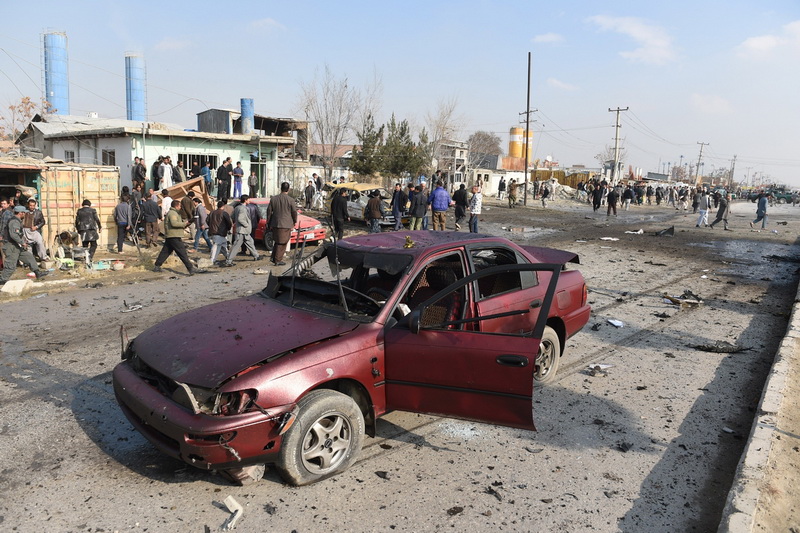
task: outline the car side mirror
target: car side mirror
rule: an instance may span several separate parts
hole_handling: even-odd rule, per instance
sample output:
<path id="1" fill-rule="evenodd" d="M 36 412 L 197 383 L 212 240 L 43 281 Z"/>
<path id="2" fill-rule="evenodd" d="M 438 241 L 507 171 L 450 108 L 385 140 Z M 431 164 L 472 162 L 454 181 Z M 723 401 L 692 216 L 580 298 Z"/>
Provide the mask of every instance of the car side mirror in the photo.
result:
<path id="1" fill-rule="evenodd" d="M 421 316 L 421 310 L 417 309 L 412 311 L 409 318 L 409 327 L 410 331 L 414 334 L 419 334 L 421 327 L 420 328 Z"/>

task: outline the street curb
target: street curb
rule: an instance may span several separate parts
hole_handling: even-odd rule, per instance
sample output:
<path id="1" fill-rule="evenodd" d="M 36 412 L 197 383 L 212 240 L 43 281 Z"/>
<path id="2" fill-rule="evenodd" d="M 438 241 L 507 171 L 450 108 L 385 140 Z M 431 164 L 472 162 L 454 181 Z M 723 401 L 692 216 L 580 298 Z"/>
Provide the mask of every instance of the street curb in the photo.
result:
<path id="1" fill-rule="evenodd" d="M 800 336 L 800 289 L 799 287 L 787 330 L 777 352 L 765 384 L 747 444 L 739 463 L 726 501 L 718 531 L 720 533 L 749 533 L 753 531 L 756 510 L 759 502 L 761 482 L 767 471 L 770 453 L 779 413 L 784 397 L 784 391 L 788 374 L 793 361 Z"/>

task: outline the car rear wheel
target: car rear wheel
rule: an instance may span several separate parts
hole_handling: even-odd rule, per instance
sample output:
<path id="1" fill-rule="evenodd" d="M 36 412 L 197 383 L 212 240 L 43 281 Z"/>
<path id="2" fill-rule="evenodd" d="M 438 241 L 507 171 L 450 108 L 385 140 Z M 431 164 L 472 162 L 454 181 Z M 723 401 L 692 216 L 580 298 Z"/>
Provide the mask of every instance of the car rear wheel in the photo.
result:
<path id="1" fill-rule="evenodd" d="M 541 383 L 548 383 L 554 380 L 559 366 L 560 358 L 560 340 L 556 332 L 550 327 L 546 325 L 541 341 L 539 351 L 536 357 L 534 379 Z"/>
<path id="2" fill-rule="evenodd" d="M 273 250 L 275 242 L 274 239 L 273 235 L 271 231 L 265 231 L 264 237 L 263 240 L 266 250 L 271 252 Z"/>
<path id="3" fill-rule="evenodd" d="M 286 434 L 275 466 L 277 471 L 286 482 L 298 486 L 310 484 L 345 470 L 353 464 L 361 448 L 365 429 L 363 414 L 357 404 L 348 396 L 332 390 L 317 390 L 309 393 L 298 402 L 298 416 L 292 427 Z"/>
<path id="4" fill-rule="evenodd" d="M 778 201 L 779 204 L 784 204 L 786 203 L 786 199 L 784 198 L 779 198 Z"/>

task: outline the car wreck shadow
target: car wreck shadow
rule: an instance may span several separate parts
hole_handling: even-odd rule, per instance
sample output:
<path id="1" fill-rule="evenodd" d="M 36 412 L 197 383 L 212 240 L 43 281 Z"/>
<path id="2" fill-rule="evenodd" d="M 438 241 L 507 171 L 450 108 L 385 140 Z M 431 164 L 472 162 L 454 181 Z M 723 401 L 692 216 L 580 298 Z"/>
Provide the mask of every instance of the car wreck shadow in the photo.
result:
<path id="1" fill-rule="evenodd" d="M 650 436 L 638 427 L 639 416 L 623 406 L 602 396 L 591 394 L 580 394 L 568 389 L 553 385 L 545 387 L 535 387 L 533 413 L 537 431 L 520 433 L 520 437 L 529 440 L 533 443 L 570 450 L 593 449 L 612 449 L 623 453 L 635 448 L 646 453 L 655 453 L 659 451 Z"/>

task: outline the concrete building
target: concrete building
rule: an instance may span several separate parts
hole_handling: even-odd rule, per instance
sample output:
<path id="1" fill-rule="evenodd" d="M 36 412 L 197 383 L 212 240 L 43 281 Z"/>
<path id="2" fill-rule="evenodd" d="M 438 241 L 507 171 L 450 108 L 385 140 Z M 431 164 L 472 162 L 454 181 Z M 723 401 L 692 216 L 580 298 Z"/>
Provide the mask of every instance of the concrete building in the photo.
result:
<path id="1" fill-rule="evenodd" d="M 120 186 L 131 185 L 131 169 L 135 157 L 144 158 L 149 178 L 151 165 L 161 155 L 171 155 L 174 164 L 182 160 L 187 171 L 196 160 L 201 165 L 209 160 L 214 171 L 228 156 L 235 162 L 241 161 L 247 176 L 253 168 L 259 177 L 259 195 L 270 195 L 279 192 L 279 160 L 288 156 L 307 160 L 307 126 L 305 122 L 254 115 L 250 118 L 252 122 L 251 133 L 242 133 L 241 112 L 213 109 L 198 114 L 198 130 L 187 130 L 175 124 L 170 124 L 66 115 L 37 115 L 18 139 L 22 152 L 74 163 L 118 167 L 121 179 Z"/>

